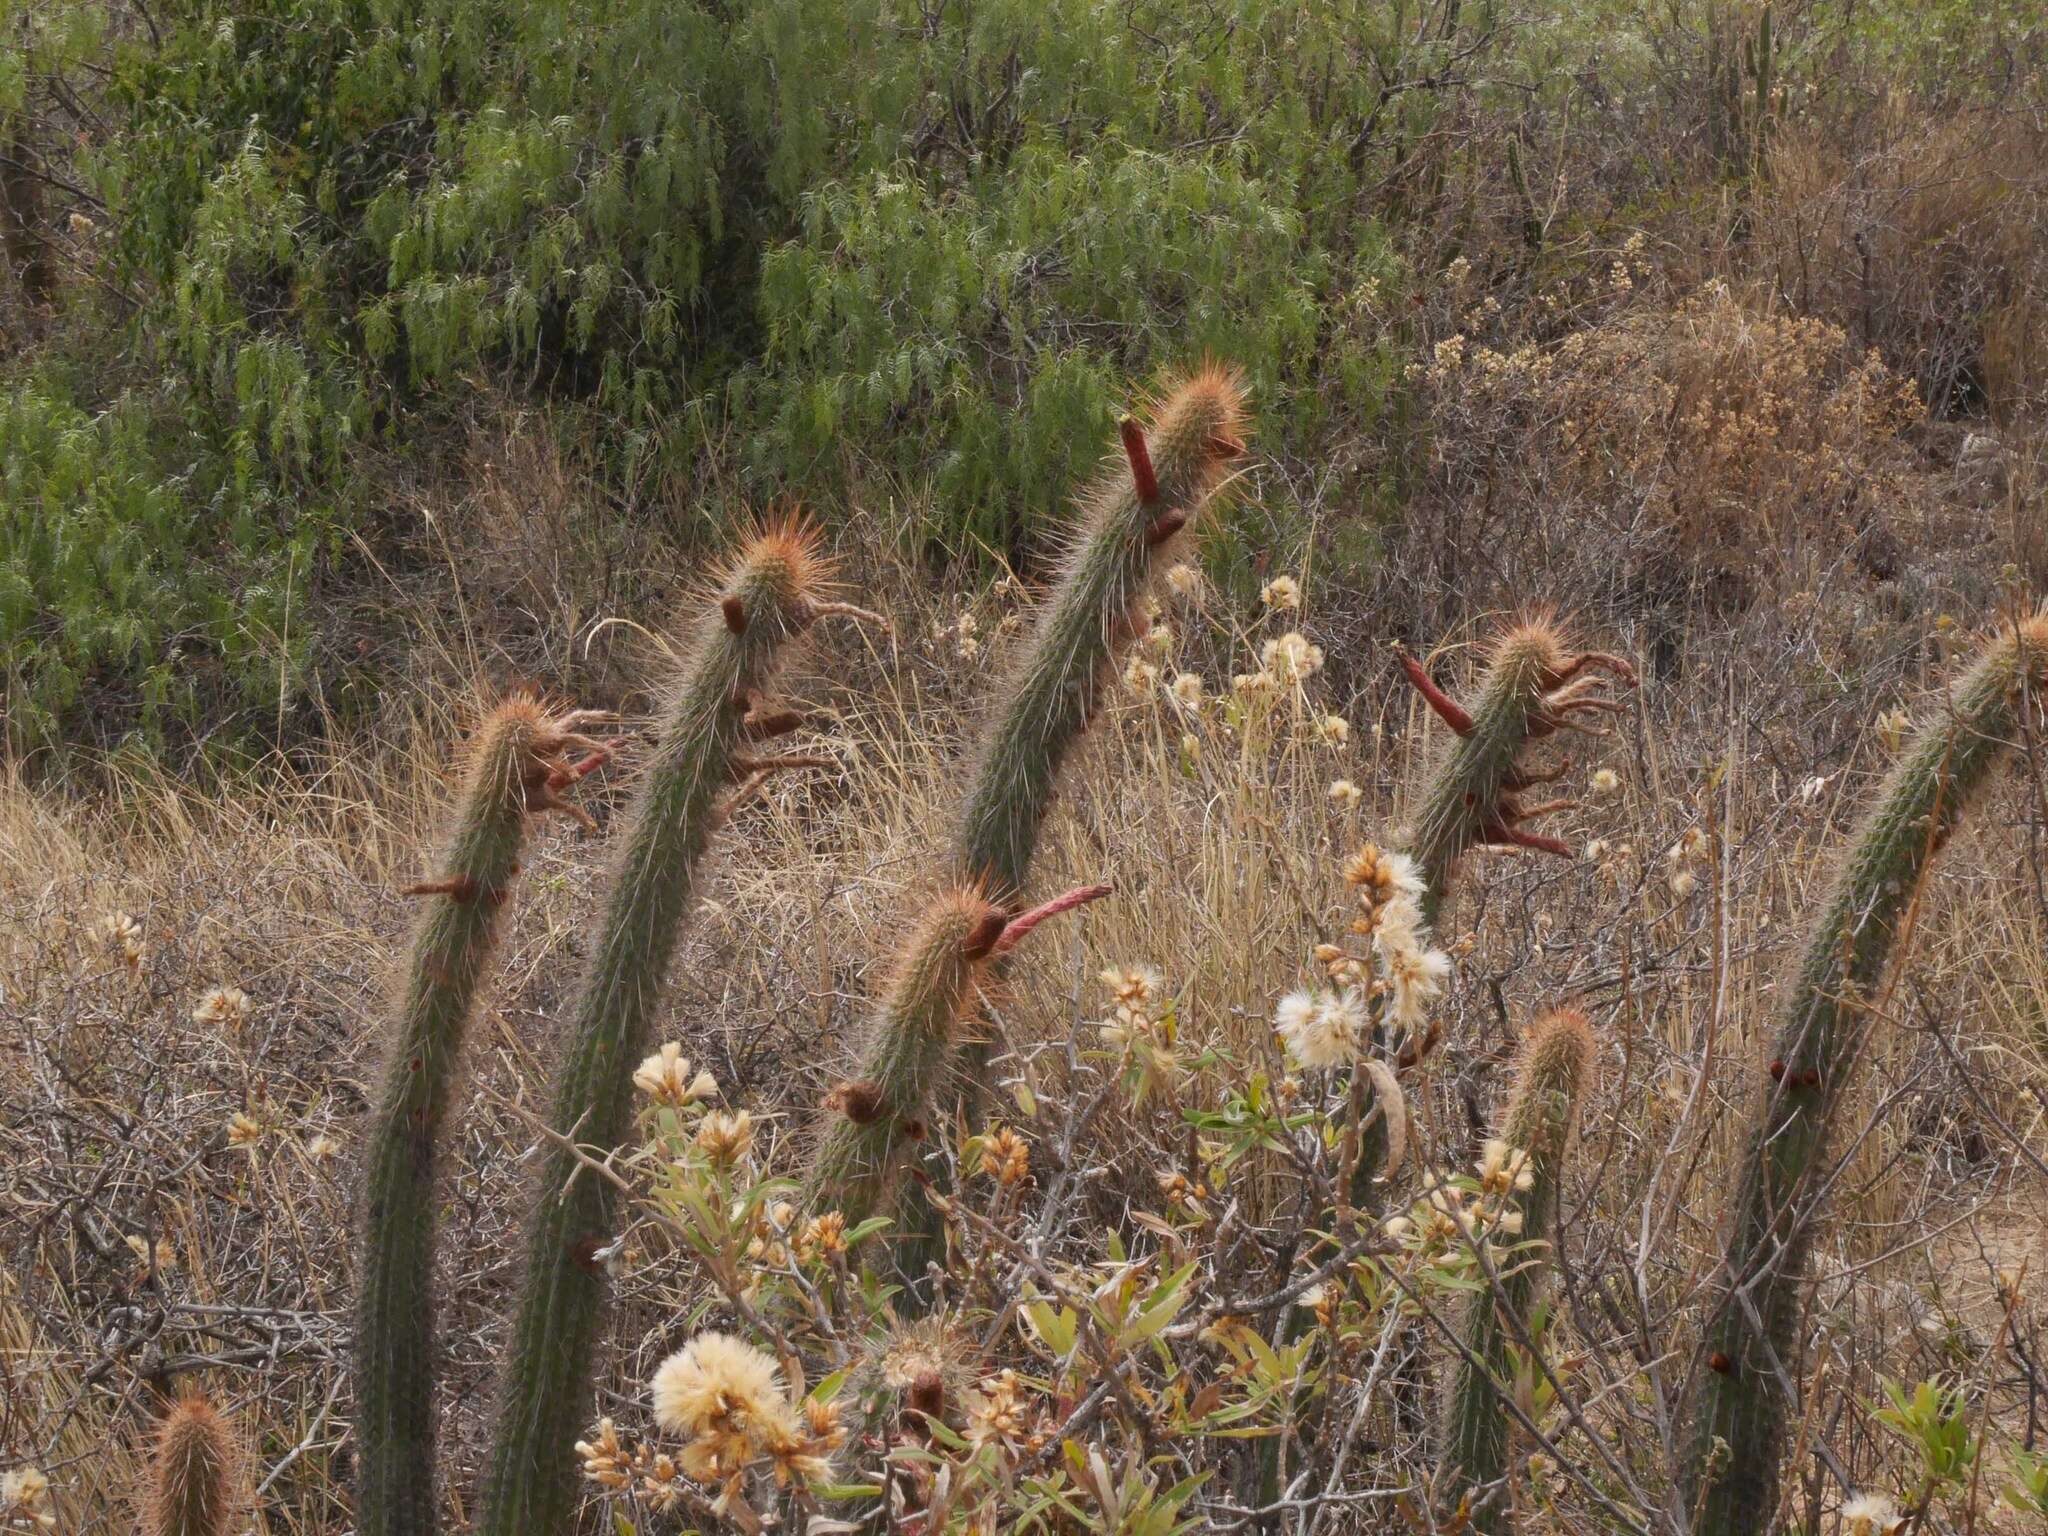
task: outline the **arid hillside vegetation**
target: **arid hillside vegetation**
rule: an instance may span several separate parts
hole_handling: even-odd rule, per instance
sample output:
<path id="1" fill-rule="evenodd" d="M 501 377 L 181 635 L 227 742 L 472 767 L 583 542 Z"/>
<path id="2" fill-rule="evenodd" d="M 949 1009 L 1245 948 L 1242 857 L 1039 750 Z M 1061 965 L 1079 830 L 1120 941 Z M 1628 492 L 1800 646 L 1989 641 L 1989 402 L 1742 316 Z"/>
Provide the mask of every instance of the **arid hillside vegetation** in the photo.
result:
<path id="1" fill-rule="evenodd" d="M 1895 4 L 756 0 L 570 7 L 539 0 L 0 1 L 0 5 L 0 1534 L 564 1532 L 2019 1536 L 2048 1514 L 2048 22 L 2029 5 Z"/>

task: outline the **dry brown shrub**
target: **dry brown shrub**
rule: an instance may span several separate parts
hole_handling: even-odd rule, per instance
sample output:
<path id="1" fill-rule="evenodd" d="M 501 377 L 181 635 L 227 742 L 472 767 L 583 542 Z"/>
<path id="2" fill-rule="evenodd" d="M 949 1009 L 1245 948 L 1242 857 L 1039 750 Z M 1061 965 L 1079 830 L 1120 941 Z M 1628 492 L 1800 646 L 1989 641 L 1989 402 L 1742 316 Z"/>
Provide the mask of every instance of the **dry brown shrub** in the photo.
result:
<path id="1" fill-rule="evenodd" d="M 1655 591 L 1703 578 L 1724 597 L 1747 598 L 1759 573 L 1784 569 L 1787 552 L 1807 543 L 1840 550 L 1864 542 L 1868 559 L 1882 565 L 1893 525 L 1915 505 L 1917 468 L 1904 432 L 1921 416 L 1916 388 L 1827 322 L 1756 307 L 1725 284 L 1713 281 L 1675 304 L 1629 303 L 1551 347 L 1528 345 L 1506 352 L 1453 339 L 1439 344 L 1425 375 L 1437 401 L 1443 436 L 1465 457 L 1479 444 L 1489 478 L 1503 466 L 1538 498 L 1574 508 L 1587 524 L 1617 533 L 1636 587 Z"/>
<path id="2" fill-rule="evenodd" d="M 1767 190 L 1756 202 L 1756 249 L 1775 289 L 1805 313 L 1822 315 L 1914 377 L 1931 407 L 1942 414 L 1988 411 L 2007 422 L 2042 406 L 2048 376 L 2048 129 L 2019 117 L 1978 113 L 1937 119 L 1892 102 L 1871 129 L 1869 146 L 1852 153 L 1839 135 L 1808 124 L 1791 124 L 1773 146 Z"/>

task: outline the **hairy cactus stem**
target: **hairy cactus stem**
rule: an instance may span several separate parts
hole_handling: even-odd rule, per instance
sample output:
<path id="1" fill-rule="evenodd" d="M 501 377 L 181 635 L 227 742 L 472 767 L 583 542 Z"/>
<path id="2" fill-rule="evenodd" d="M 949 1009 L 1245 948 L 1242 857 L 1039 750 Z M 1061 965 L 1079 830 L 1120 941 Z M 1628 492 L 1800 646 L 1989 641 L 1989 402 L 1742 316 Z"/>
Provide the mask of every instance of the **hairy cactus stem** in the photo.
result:
<path id="1" fill-rule="evenodd" d="M 612 748 L 581 733 L 582 726 L 616 717 L 592 710 L 551 715 L 533 695 L 519 692 L 490 712 L 474 734 L 457 817 L 444 854 L 445 874 L 409 885 L 406 895 L 447 897 L 426 910 L 417 925 L 384 1080 L 370 1126 L 360 1201 L 361 1244 L 355 1333 L 358 1525 L 365 1536 L 418 1536 L 435 1530 L 433 1364 L 433 1268 L 438 1210 L 434 1145 L 454 1094 L 463 1045 L 486 964 L 499 932 L 499 910 L 511 892 L 529 819 L 553 810 L 590 824 L 559 792 L 610 759 Z"/>
<path id="2" fill-rule="evenodd" d="M 837 1087 L 824 1102 L 829 1113 L 808 1179 L 806 1200 L 812 1209 L 835 1208 L 852 1224 L 899 1210 L 906 1188 L 920 1185 L 914 1145 L 925 1137 L 935 1111 L 936 1094 L 950 1072 L 960 1029 L 988 967 L 1006 956 L 1045 921 L 1110 894 L 1110 885 L 1083 886 L 1012 918 L 977 889 L 944 891 L 929 902 L 899 952 L 892 980 L 875 1015 L 857 1077 Z M 926 1234 L 912 1230 L 909 1251 L 917 1251 Z M 922 1266 L 907 1267 L 914 1279 Z"/>
<path id="3" fill-rule="evenodd" d="M 613 1154 L 631 1122 L 631 1074 L 641 1057 L 695 891 L 698 866 L 718 827 L 733 807 L 732 789 L 756 784 L 764 774 L 814 761 L 795 756 L 753 760 L 743 752 L 747 719 L 791 645 L 820 617 L 859 615 L 824 596 L 829 574 L 812 531 L 791 517 L 748 538 L 698 623 L 694 643 L 661 708 L 664 717 L 616 849 L 599 928 L 573 1007 L 555 1080 L 548 1152 L 541 1160 L 527 1241 L 526 1276 L 506 1359 L 479 1529 L 487 1536 L 519 1536 L 568 1530 L 577 1496 L 572 1446 L 589 1410 L 592 1359 L 606 1288 L 600 1254 L 613 1239 L 615 1188 L 605 1179 L 578 1177 L 580 1141 L 600 1158 Z"/>
<path id="4" fill-rule="evenodd" d="M 148 1475 L 142 1522 L 146 1536 L 226 1536 L 242 1508 L 242 1456 L 235 1435 L 207 1397 L 195 1392 L 186 1392 L 172 1404 L 157 1432 Z"/>
<path id="5" fill-rule="evenodd" d="M 1693 1372 L 1692 1437 L 1678 1483 L 1698 1536 L 1747 1536 L 1766 1527 L 1775 1513 L 1793 1407 L 1784 1384 L 1796 1381 L 1808 1257 L 1822 1211 L 1836 1120 L 1849 1103 L 1855 1065 L 1866 1053 L 1872 1007 L 1935 859 L 2025 726 L 2023 711 L 2048 681 L 2048 611 L 2019 620 L 1989 642 L 1900 757 L 1853 836 L 1809 934 L 1757 1087 L 1757 1097 L 1728 1215 L 1712 1308 Z"/>
<path id="6" fill-rule="evenodd" d="M 1513 1199 L 1521 1218 L 1520 1234 L 1491 1263 L 1491 1284 L 1468 1297 L 1460 1336 L 1466 1347 L 1454 1369 L 1445 1434 L 1446 1454 L 1458 1487 L 1474 1500 L 1472 1528 L 1488 1533 L 1508 1528 L 1500 1502 L 1480 1502 L 1479 1493 L 1499 1481 L 1507 1470 L 1511 1425 L 1505 1402 L 1513 1391 L 1511 1347 L 1517 1339 L 1533 1339 L 1531 1314 L 1549 1269 L 1560 1200 L 1562 1171 L 1581 1107 L 1592 1087 L 1598 1046 L 1589 1020 L 1575 1009 L 1560 1009 L 1540 1017 L 1527 1034 L 1514 1090 L 1501 1124 L 1500 1141 L 1506 1143 L 1507 1155 L 1492 1172 L 1512 1187 L 1517 1156 L 1528 1181 L 1526 1191 L 1495 1190 L 1491 1199 Z"/>

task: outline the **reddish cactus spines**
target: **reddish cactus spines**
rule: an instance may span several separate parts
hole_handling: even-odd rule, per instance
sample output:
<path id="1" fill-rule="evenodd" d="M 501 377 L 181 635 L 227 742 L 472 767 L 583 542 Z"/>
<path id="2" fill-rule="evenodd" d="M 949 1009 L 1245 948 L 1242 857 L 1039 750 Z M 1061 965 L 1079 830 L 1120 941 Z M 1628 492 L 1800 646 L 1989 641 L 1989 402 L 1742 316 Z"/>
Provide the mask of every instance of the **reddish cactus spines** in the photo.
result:
<path id="1" fill-rule="evenodd" d="M 611 747 L 584 734 L 582 727 L 611 716 L 582 711 L 552 713 L 540 699 L 523 691 L 506 698 L 481 721 L 469 745 L 457 819 L 444 854 L 443 873 L 406 887 L 406 895 L 438 897 L 419 918 L 379 1100 L 370 1124 L 360 1208 L 362 1228 L 355 1339 L 359 1527 L 366 1536 L 415 1536 L 435 1530 L 433 1370 L 435 1295 L 431 1286 L 438 1211 L 434 1146 L 454 1096 L 463 1044 L 531 819 L 552 810 L 591 823 L 561 792 L 611 758 Z"/>
<path id="2" fill-rule="evenodd" d="M 143 1529 L 147 1536 L 226 1536 L 243 1505 L 243 1458 L 238 1439 L 224 1418 L 204 1395 L 187 1391 L 172 1404 L 156 1432 L 143 1499 Z"/>
<path id="3" fill-rule="evenodd" d="M 1525 801 L 1524 791 L 1557 778 L 1563 767 L 1539 773 L 1519 761 L 1527 746 L 1564 730 L 1602 734 L 1581 717 L 1621 711 L 1625 706 L 1602 690 L 1605 679 L 1633 687 L 1636 671 L 1625 658 L 1598 651 L 1572 652 L 1550 619 L 1535 618 L 1511 626 L 1492 644 L 1476 707 L 1468 712 L 1440 688 L 1421 663 L 1404 653 L 1399 660 L 1411 684 L 1454 734 L 1454 743 L 1428 789 L 1417 822 L 1413 851 L 1425 875 L 1424 915 L 1434 921 L 1458 858 L 1475 847 L 1514 847 L 1571 858 L 1571 846 L 1526 825 L 1537 817 L 1572 807 L 1571 800 Z"/>

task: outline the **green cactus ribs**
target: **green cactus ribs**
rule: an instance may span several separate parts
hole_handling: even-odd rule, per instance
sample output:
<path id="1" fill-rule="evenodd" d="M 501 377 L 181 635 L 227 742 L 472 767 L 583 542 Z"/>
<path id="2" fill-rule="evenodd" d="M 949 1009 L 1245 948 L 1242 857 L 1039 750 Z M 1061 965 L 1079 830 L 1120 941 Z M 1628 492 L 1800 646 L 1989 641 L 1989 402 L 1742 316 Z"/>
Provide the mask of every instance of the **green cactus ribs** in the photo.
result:
<path id="1" fill-rule="evenodd" d="M 1799 1366 L 1800 1320 L 1810 1252 L 1820 1217 L 1834 1123 L 1846 1104 L 1896 942 L 1933 863 L 2021 729 L 2023 708 L 2048 680 L 2048 617 L 2037 612 L 1992 639 L 1906 749 L 1853 836 L 1805 944 L 1766 1063 L 1756 1071 L 1756 1100 L 1737 1177 L 1711 1311 L 1695 1363 L 1691 1444 L 1680 1487 L 1687 1507 L 1699 1510 L 1694 1536 L 1745 1536 L 1765 1528 L 1776 1510 Z"/>
<path id="2" fill-rule="evenodd" d="M 1636 684 L 1635 669 L 1624 657 L 1597 651 L 1571 652 L 1551 619 L 1535 617 L 1508 628 L 1492 644 L 1477 703 L 1469 712 L 1450 697 L 1417 660 L 1403 652 L 1399 660 L 1410 682 L 1457 739 L 1427 787 L 1412 847 L 1424 877 L 1423 914 L 1434 923 L 1458 860 L 1474 847 L 1515 847 L 1571 858 L 1573 850 L 1563 841 L 1531 830 L 1526 824 L 1540 815 L 1571 808 L 1573 801 L 1557 799 L 1531 804 L 1521 798 L 1526 790 L 1561 777 L 1569 761 L 1539 773 L 1520 762 L 1529 745 L 1565 730 L 1602 734 L 1582 716 L 1619 712 L 1626 707 L 1603 690 L 1601 674 L 1627 687 Z"/>
<path id="3" fill-rule="evenodd" d="M 1062 764 L 1084 732 L 1119 653 L 1144 630 L 1143 593 L 1178 538 L 1207 506 L 1243 454 L 1243 388 L 1233 370 L 1209 365 L 1183 381 L 1169 381 L 1144 423 L 1129 418 L 1120 423 L 1121 461 L 1080 497 L 1081 518 L 1073 546 L 1020 664 L 1011 676 L 983 735 L 979 759 L 954 838 L 958 883 L 984 888 L 998 901 L 1009 903 L 1023 887 Z"/>
<path id="4" fill-rule="evenodd" d="M 1559 1009 L 1537 1019 L 1526 1037 L 1516 1083 L 1496 1140 L 1488 1144 L 1481 1166 L 1481 1199 L 1512 1205 L 1520 1223 L 1519 1233 L 1505 1236 L 1494 1264 L 1494 1281 L 1468 1298 L 1460 1335 L 1469 1353 L 1455 1367 L 1448 1406 L 1445 1461 L 1454 1469 L 1455 1488 L 1476 1494 L 1499 1481 L 1507 1469 L 1511 1435 L 1505 1395 L 1513 1390 L 1513 1348 L 1519 1336 L 1533 1336 L 1532 1314 L 1548 1272 L 1560 1201 L 1562 1171 L 1582 1104 L 1592 1088 L 1597 1062 L 1597 1041 L 1587 1017 L 1575 1009 Z M 1488 1533 L 1508 1528 L 1500 1503 L 1482 1500 L 1473 1508 L 1473 1528 Z"/>
<path id="5" fill-rule="evenodd" d="M 561 793 L 610 759 L 612 748 L 582 734 L 581 727 L 609 716 L 580 712 L 552 715 L 536 697 L 518 692 L 490 711 L 473 736 L 458 814 L 438 874 L 407 887 L 407 895 L 435 898 L 417 925 L 383 1084 L 370 1127 L 360 1208 L 361 1241 L 355 1336 L 358 1523 L 365 1536 L 415 1536 L 435 1530 L 433 1370 L 433 1262 L 436 1223 L 435 1142 L 453 1099 L 462 1047 L 532 816 L 555 810 L 591 828 L 590 818 Z"/>
<path id="6" fill-rule="evenodd" d="M 556 1074 L 550 1123 L 557 1142 L 541 1163 L 527 1239 L 526 1275 L 502 1383 L 480 1529 L 492 1536 L 522 1536 L 567 1530 L 577 1494 L 572 1447 L 589 1408 L 592 1359 L 607 1286 L 599 1253 L 612 1236 L 614 1191 L 606 1180 L 581 1176 L 570 1142 L 611 1156 L 629 1130 L 632 1071 L 642 1057 L 703 859 L 717 830 L 751 791 L 774 772 L 831 763 L 815 755 L 757 756 L 753 744 L 799 727 L 802 714 L 772 701 L 768 689 L 792 644 L 824 616 L 876 617 L 831 598 L 830 573 L 812 530 L 791 518 L 750 536 L 699 614 L 687 660 L 662 697 L 657 741 L 649 753 L 616 850 L 593 950 L 580 985 Z"/>

